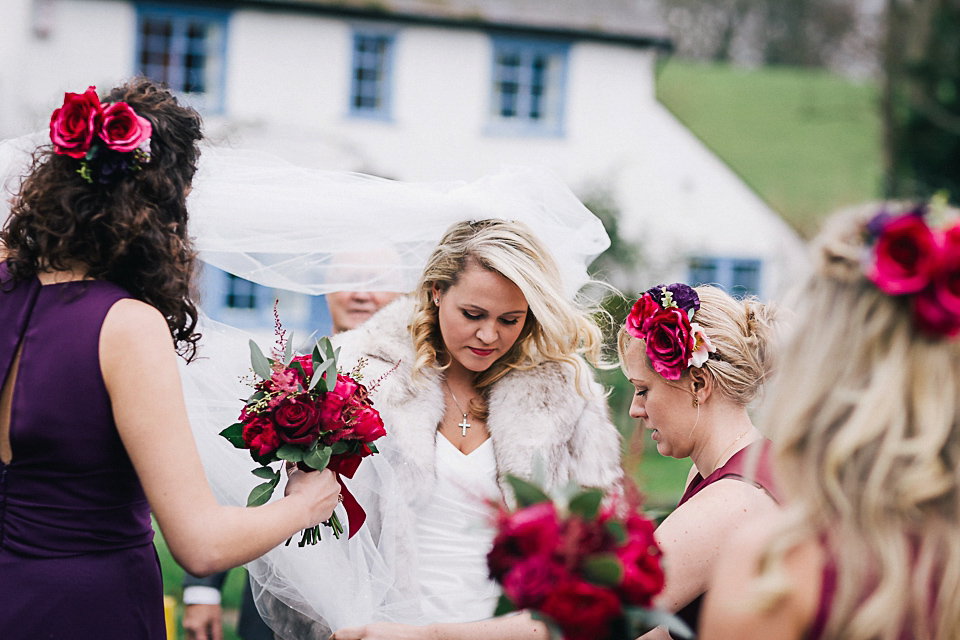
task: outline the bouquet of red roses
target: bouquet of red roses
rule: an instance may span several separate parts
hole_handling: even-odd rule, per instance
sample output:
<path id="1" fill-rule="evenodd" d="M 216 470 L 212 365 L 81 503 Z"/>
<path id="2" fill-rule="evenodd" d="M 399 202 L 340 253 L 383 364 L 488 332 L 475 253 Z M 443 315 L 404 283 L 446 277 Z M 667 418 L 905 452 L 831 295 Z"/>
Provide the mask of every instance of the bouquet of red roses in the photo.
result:
<path id="1" fill-rule="evenodd" d="M 660 563 L 661 554 L 653 536 L 654 524 L 636 510 L 636 501 L 621 499 L 614 504 L 601 506 L 604 496 L 600 490 L 572 488 L 573 498 L 555 501 L 536 486 L 514 477 L 508 478 L 521 508 L 512 512 L 500 507 L 497 517 L 498 533 L 487 559 L 491 578 L 501 583 L 503 590 L 495 615 L 528 608 L 534 617 L 547 623 L 552 635 L 560 635 L 568 640 L 631 640 L 656 626 L 665 625 L 678 637 L 693 637 L 689 629 L 672 615 L 651 608 L 652 600 L 663 588 L 664 576 Z"/>
<path id="2" fill-rule="evenodd" d="M 380 415 L 373 407 L 366 388 L 361 384 L 360 365 L 348 375 L 337 372 L 338 349 L 334 350 L 327 337 L 317 341 L 310 355 L 295 355 L 278 322 L 278 347 L 268 359 L 252 339 L 250 345 L 253 371 L 260 378 L 254 384 L 254 392 L 246 401 L 238 421 L 220 433 L 237 448 L 249 450 L 251 457 L 262 466 L 253 470 L 253 474 L 266 481 L 253 489 L 248 498 L 248 507 L 266 503 L 279 482 L 281 471 L 270 468 L 270 464 L 282 460 L 295 463 L 303 470 L 321 470 L 329 468 L 337 473 L 352 537 L 364 522 L 366 514 L 344 484 L 341 475 L 352 479 L 363 457 L 378 453 L 374 441 L 386 434 Z M 315 544 L 319 538 L 319 526 L 304 530 L 300 545 Z M 337 539 L 344 530 L 335 513 L 325 524 L 331 527 Z"/>

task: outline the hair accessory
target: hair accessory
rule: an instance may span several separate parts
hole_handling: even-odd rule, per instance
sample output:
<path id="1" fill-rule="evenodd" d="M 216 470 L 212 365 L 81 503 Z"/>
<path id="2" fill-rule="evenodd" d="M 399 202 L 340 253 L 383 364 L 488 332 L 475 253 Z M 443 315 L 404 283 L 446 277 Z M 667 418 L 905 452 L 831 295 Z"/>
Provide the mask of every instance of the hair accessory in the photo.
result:
<path id="1" fill-rule="evenodd" d="M 50 122 L 50 136 L 56 154 L 68 156 L 80 160 L 80 167 L 77 171 L 83 179 L 90 183 L 110 184 L 129 171 L 139 170 L 142 164 L 149 161 L 152 126 L 147 119 L 139 115 L 125 102 L 101 103 L 94 87 L 90 86 L 83 94 L 65 93 L 63 105 L 53 112 Z"/>
<path id="2" fill-rule="evenodd" d="M 710 354 L 717 351 L 702 328 L 693 321 L 695 313 L 700 307 L 699 297 L 694 289 L 683 283 L 675 283 L 670 285 L 657 285 L 643 294 L 634 305 L 626 320 L 626 330 L 631 336 L 644 340 L 647 354 L 656 372 L 667 380 L 677 380 L 689 366 L 703 367 Z"/>
<path id="3" fill-rule="evenodd" d="M 955 219 L 947 220 L 946 196 L 938 193 L 929 204 L 920 204 L 900 214 L 892 214 L 885 207 L 865 224 L 864 232 L 867 249 L 864 259 L 866 276 L 883 292 L 893 296 L 909 296 L 915 326 L 926 335 L 937 337 L 953 337 L 960 333 L 960 224 Z"/>

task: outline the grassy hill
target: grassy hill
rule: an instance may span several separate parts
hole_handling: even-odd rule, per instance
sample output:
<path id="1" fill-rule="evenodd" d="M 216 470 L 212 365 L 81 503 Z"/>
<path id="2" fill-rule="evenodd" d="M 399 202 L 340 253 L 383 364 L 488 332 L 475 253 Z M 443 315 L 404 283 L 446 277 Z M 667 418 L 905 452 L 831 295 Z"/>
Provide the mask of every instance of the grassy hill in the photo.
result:
<path id="1" fill-rule="evenodd" d="M 658 99 L 751 186 L 774 209 L 807 238 L 816 231 L 818 220 L 838 207 L 881 196 L 881 128 L 876 85 L 854 82 L 825 71 L 785 68 L 742 69 L 725 65 L 695 63 L 672 59 L 661 65 L 656 82 Z"/>

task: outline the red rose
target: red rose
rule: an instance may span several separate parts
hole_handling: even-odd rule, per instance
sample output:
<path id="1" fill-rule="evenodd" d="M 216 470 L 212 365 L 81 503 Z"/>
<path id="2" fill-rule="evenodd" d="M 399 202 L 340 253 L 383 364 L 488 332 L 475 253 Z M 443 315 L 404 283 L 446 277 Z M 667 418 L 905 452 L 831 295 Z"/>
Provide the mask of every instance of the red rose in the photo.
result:
<path id="1" fill-rule="evenodd" d="M 149 140 L 152 134 L 152 125 L 147 119 L 137 114 L 124 102 L 117 102 L 107 106 L 103 111 L 102 123 L 100 129 L 100 136 L 108 148 L 120 152 L 131 152 L 139 148 L 149 155 Z"/>
<path id="2" fill-rule="evenodd" d="M 946 310 L 955 315 L 960 315 L 960 224 L 952 227 L 945 232 L 940 253 L 940 260 L 934 280 L 934 286 L 937 298 L 941 306 Z"/>
<path id="3" fill-rule="evenodd" d="M 311 355 L 302 355 L 292 358 L 291 367 L 295 363 L 299 364 L 304 374 L 301 378 L 301 382 L 304 387 L 308 386 L 313 376 L 313 361 Z"/>
<path id="4" fill-rule="evenodd" d="M 320 404 L 321 418 L 324 430 L 331 431 L 340 429 L 346 426 L 343 413 L 349 402 L 358 389 L 358 384 L 349 376 L 338 375 L 333 389 L 324 394 Z"/>
<path id="5" fill-rule="evenodd" d="M 571 517 L 563 524 L 560 547 L 560 552 L 567 560 L 567 567 L 577 566 L 584 557 L 594 554 L 611 550 L 615 543 L 613 538 L 600 519 L 586 521 L 578 517 Z"/>
<path id="6" fill-rule="evenodd" d="M 645 320 L 651 317 L 661 310 L 660 306 L 649 293 L 645 293 L 635 303 L 627 317 L 626 324 L 626 329 L 629 334 L 635 338 L 644 339 L 645 335 L 642 329 Z"/>
<path id="7" fill-rule="evenodd" d="M 667 380 L 678 380 L 686 369 L 692 350 L 693 342 L 688 314 L 678 308 L 673 307 L 660 311 L 643 322 L 642 329 L 646 345 L 646 352 L 656 372 Z"/>
<path id="8" fill-rule="evenodd" d="M 553 586 L 565 579 L 567 575 L 563 568 L 546 556 L 536 556 L 515 565 L 506 575 L 503 580 L 503 591 L 517 608 L 536 608 L 549 593 Z"/>
<path id="9" fill-rule="evenodd" d="M 623 565 L 625 575 L 618 589 L 628 603 L 640 606 L 650 606 L 653 598 L 664 588 L 664 576 L 660 562 L 661 553 L 654 537 L 654 525 L 652 521 L 635 513 L 629 516 L 625 523 L 628 536 L 628 542 L 616 552 Z"/>
<path id="10" fill-rule="evenodd" d="M 90 149 L 94 135 L 98 132 L 103 111 L 94 86 L 90 86 L 83 94 L 65 93 L 63 106 L 53 112 L 50 122 L 50 136 L 53 143 L 55 153 L 76 158 L 83 158 Z"/>
<path id="11" fill-rule="evenodd" d="M 556 511 L 552 502 L 543 502 L 521 509 L 503 519 L 500 526 L 500 531 L 488 556 L 488 564 L 492 578 L 502 582 L 503 575 L 516 564 L 530 557 L 550 554 L 558 548 L 560 529 Z"/>
<path id="12" fill-rule="evenodd" d="M 314 406 L 309 396 L 303 394 L 299 396 L 285 398 L 275 411 L 274 416 L 278 436 L 282 441 L 292 444 L 309 444 L 317 437 L 319 429 L 320 413 Z"/>
<path id="13" fill-rule="evenodd" d="M 592 640 L 608 636 L 610 623 L 621 614 L 619 598 L 610 590 L 577 579 L 570 579 L 557 585 L 548 596 L 539 610 L 553 619 L 561 626 L 565 640 Z"/>
<path id="14" fill-rule="evenodd" d="M 883 228 L 875 247 L 875 261 L 867 276 L 883 291 L 889 294 L 896 295 L 915 293 L 924 289 L 930 282 L 937 264 L 938 250 L 936 239 L 924 220 L 916 215 L 903 215 L 888 222 Z"/>
<path id="15" fill-rule="evenodd" d="M 277 450 L 280 446 L 280 442 L 272 424 L 265 420 L 258 418 L 254 418 L 249 422 L 244 424 L 242 436 L 248 448 L 259 457 L 265 456 Z"/>
<path id="16" fill-rule="evenodd" d="M 960 316 L 954 311 L 945 307 L 933 286 L 913 296 L 912 302 L 913 318 L 916 327 L 923 332 L 932 336 L 945 336 L 952 337 L 960 334 Z"/>
<path id="17" fill-rule="evenodd" d="M 369 405 L 362 405 L 359 409 L 353 412 L 351 417 L 352 429 L 353 435 L 362 442 L 368 443 L 386 435 L 382 419 L 378 411 Z"/>

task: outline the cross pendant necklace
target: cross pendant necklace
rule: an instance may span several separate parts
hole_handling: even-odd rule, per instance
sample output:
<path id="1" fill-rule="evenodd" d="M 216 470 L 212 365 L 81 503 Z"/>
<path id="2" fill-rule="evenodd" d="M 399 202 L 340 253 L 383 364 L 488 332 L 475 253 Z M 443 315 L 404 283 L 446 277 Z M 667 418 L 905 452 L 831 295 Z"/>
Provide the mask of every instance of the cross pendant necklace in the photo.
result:
<path id="1" fill-rule="evenodd" d="M 468 413 L 464 412 L 450 386 L 444 378 L 444 382 L 458 410 L 462 415 L 462 421 L 457 426 L 461 427 L 463 437 L 467 436 L 467 429 L 471 427 L 471 424 L 467 421 Z"/>

